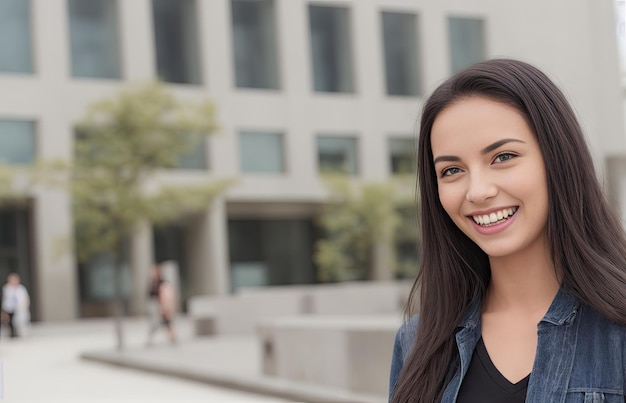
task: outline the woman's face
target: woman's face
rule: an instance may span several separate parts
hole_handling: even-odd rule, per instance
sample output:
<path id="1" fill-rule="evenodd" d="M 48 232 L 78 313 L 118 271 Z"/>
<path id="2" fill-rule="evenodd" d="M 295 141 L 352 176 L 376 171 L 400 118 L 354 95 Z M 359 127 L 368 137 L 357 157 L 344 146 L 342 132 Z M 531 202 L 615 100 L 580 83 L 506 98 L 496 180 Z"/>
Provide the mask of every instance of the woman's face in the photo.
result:
<path id="1" fill-rule="evenodd" d="M 545 247 L 545 230 L 548 212 L 548 199 L 546 175 L 542 155 L 534 135 L 523 116 L 514 108 L 502 103 L 481 97 L 472 97 L 459 100 L 442 110 L 434 121 L 431 133 L 431 143 L 440 201 L 444 209 L 458 227 L 490 257 L 501 257 L 532 252 Z"/>

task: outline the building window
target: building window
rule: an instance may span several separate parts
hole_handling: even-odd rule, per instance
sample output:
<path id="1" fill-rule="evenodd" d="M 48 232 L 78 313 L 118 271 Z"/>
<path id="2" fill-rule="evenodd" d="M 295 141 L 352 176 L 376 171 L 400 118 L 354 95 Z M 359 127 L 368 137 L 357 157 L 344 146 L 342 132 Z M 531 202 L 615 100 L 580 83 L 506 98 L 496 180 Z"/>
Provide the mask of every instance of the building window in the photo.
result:
<path id="1" fill-rule="evenodd" d="M 257 1 L 243 0 L 232 0 L 231 4 L 232 8 L 233 46 L 236 86 L 242 88 L 279 89 L 278 53 L 276 44 L 275 15 L 274 0 L 261 0 Z"/>
<path id="2" fill-rule="evenodd" d="M 186 170 L 208 170 L 207 151 L 207 137 L 205 136 L 198 139 L 197 136 L 189 136 L 190 147 L 180 155 L 176 163 L 176 168 Z"/>
<path id="3" fill-rule="evenodd" d="M 311 48 L 311 54 L 314 90 L 320 92 L 343 92 L 350 93 L 354 91 L 352 58 L 351 54 L 352 50 L 350 32 L 349 10 L 346 8 L 309 5 L 309 13 Z"/>
<path id="4" fill-rule="evenodd" d="M 319 171 L 324 174 L 329 173 L 338 173 L 354 175 L 358 175 L 359 170 L 357 146 L 357 142 L 356 138 L 348 137 L 341 137 L 319 136 L 317 140 L 318 150 Z"/>
<path id="5" fill-rule="evenodd" d="M 124 299 L 129 299 L 133 294 L 133 279 L 131 269 L 129 266 L 128 248 L 128 244 L 125 243 L 122 257 L 117 267 L 113 254 L 109 252 L 102 252 L 92 255 L 86 262 L 78 263 L 79 272 L 80 292 L 82 302 L 106 301 L 117 297 L 116 284 L 116 277 L 118 277 L 120 288 L 120 296 Z M 92 316 L 87 312 L 83 312 L 83 316 Z"/>
<path id="6" fill-rule="evenodd" d="M 485 31 L 483 19 L 450 17 L 448 20 L 448 27 L 450 52 L 451 70 L 453 74 L 475 63 L 486 60 Z"/>
<path id="7" fill-rule="evenodd" d="M 626 0 L 617 0 L 616 5 L 617 29 L 617 36 L 620 61 L 622 73 L 626 72 Z"/>
<path id="8" fill-rule="evenodd" d="M 421 95 L 422 91 L 420 80 L 419 51 L 417 37 L 417 17 L 413 14 L 382 12 L 383 37 L 387 91 L 388 95 L 414 96 Z"/>
<path id="9" fill-rule="evenodd" d="M 100 78 L 111 79 L 120 78 L 120 62 L 118 38 L 118 17 L 117 2 L 113 0 L 69 0 L 69 18 L 72 76 L 83 78 Z"/>
<path id="10" fill-rule="evenodd" d="M 314 252 L 314 246 L 319 236 L 312 220 L 306 219 L 228 219 L 228 240 L 230 264 L 230 282 L 232 291 L 246 287 L 254 287 L 272 285 L 301 284 L 312 284 L 317 282 L 316 267 L 311 257 Z M 257 208 L 262 211 L 263 206 Z"/>
<path id="11" fill-rule="evenodd" d="M 153 0 L 153 17 L 156 53 L 157 72 L 160 78 L 167 82 L 189 84 L 201 84 L 197 14 L 196 0 Z"/>
<path id="12" fill-rule="evenodd" d="M 31 8 L 29 0 L 2 0 L 0 3 L 0 72 L 15 73 L 33 73 L 32 52 L 31 22 L 30 11 Z"/>
<path id="13" fill-rule="evenodd" d="M 240 159 L 240 163 L 241 171 L 247 173 L 281 173 L 285 171 L 283 143 L 283 135 L 279 133 L 245 132 L 239 133 Z"/>
<path id="14" fill-rule="evenodd" d="M 0 120 L 0 162 L 7 164 L 25 165 L 34 163 L 37 152 L 35 122 L 26 120 Z"/>
<path id="15" fill-rule="evenodd" d="M 416 167 L 415 161 L 416 153 L 414 140 L 411 138 L 390 138 L 388 141 L 388 147 L 389 151 L 391 174 L 414 174 Z"/>

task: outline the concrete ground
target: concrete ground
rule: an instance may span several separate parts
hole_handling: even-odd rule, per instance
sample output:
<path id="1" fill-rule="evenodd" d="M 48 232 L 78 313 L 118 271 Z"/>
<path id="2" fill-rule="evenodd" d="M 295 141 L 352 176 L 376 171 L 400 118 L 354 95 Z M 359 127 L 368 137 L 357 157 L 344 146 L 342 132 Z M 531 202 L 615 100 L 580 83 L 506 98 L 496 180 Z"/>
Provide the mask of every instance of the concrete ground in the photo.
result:
<path id="1" fill-rule="evenodd" d="M 196 338 L 192 335 L 190 323 L 184 320 L 178 320 L 177 325 L 181 340 L 175 345 L 170 345 L 166 340 L 163 330 L 152 347 L 145 346 L 145 324 L 133 322 L 126 325 L 127 333 L 139 336 L 129 340 L 127 348 L 121 352 L 115 350 L 110 343 L 102 348 L 83 349 L 82 359 L 110 364 L 115 367 L 130 368 L 168 376 L 173 378 L 189 380 L 255 394 L 257 399 L 261 396 L 268 396 L 269 401 L 281 402 L 285 401 L 339 403 L 381 403 L 387 400 L 384 396 L 364 396 L 324 386 L 300 383 L 262 375 L 261 347 L 255 335 L 207 337 Z M 143 333 L 128 329 L 138 327 L 144 329 Z M 109 327 L 109 336 L 112 341 L 112 329 Z M 248 402 L 254 402 L 262 400 L 242 400 Z"/>
<path id="2" fill-rule="evenodd" d="M 112 319 L 102 320 L 84 320 L 70 323 L 34 324 L 28 336 L 20 339 L 9 339 L 3 335 L 0 340 L 0 359 L 3 371 L 4 395 L 1 401 L 8 403 L 38 402 L 69 403 L 163 403 L 167 402 L 198 403 L 202 402 L 241 403 L 290 402 L 288 400 L 228 389 L 204 383 L 116 366 L 105 365 L 79 358 L 82 352 L 89 351 L 114 351 L 115 342 Z M 143 319 L 126 320 L 124 327 L 129 355 L 141 352 L 150 357 L 162 357 L 161 362 L 174 367 L 176 360 L 194 363 L 216 359 L 209 354 L 185 347 L 190 341 L 189 325 L 183 320 L 178 323 L 181 340 L 178 346 L 167 346 L 163 333 L 156 340 L 155 346 L 149 349 L 144 347 L 147 327 Z M 236 371 L 244 368 L 235 360 L 225 360 L 222 365 Z M 225 340 L 225 350 L 230 345 Z"/>

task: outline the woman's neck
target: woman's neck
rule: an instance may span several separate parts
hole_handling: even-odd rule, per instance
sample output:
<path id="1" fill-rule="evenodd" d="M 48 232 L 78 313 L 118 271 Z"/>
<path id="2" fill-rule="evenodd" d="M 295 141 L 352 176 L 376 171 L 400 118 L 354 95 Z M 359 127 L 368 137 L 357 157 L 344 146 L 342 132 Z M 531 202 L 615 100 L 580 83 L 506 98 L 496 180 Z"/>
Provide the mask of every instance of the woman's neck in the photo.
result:
<path id="1" fill-rule="evenodd" d="M 505 311 L 532 314 L 545 314 L 560 286 L 560 280 L 556 270 L 549 257 L 548 253 L 542 249 L 541 251 L 530 251 L 522 256 L 490 257 L 491 278 L 483 308 L 483 312 L 500 312 Z"/>

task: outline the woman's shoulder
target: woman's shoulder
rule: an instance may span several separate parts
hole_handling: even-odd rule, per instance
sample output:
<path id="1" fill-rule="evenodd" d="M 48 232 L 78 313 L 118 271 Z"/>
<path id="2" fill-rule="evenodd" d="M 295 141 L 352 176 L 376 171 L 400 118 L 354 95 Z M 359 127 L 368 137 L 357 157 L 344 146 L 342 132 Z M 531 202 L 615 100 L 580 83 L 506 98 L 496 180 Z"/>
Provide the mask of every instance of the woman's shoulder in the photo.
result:
<path id="1" fill-rule="evenodd" d="M 586 335 L 590 339 L 598 340 L 610 337 L 617 337 L 620 341 L 626 341 L 626 324 L 611 320 L 588 305 L 582 303 L 577 314 L 581 316 L 581 321 L 579 333 L 584 339 Z"/>
<path id="2" fill-rule="evenodd" d="M 415 342 L 419 321 L 419 315 L 414 315 L 408 320 L 403 323 L 397 332 L 396 337 L 396 344 L 404 353 L 404 355 L 408 355 Z"/>

